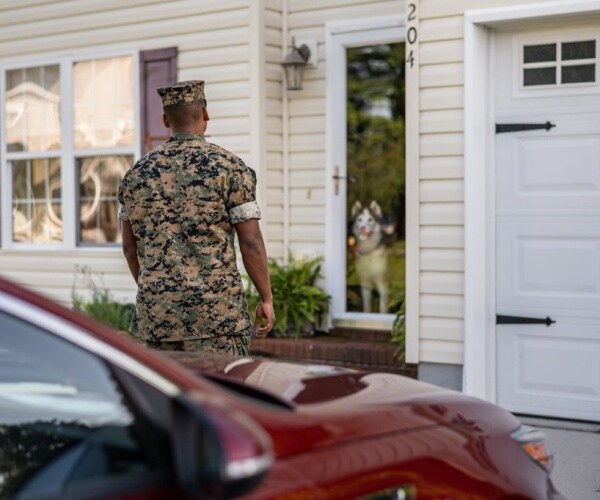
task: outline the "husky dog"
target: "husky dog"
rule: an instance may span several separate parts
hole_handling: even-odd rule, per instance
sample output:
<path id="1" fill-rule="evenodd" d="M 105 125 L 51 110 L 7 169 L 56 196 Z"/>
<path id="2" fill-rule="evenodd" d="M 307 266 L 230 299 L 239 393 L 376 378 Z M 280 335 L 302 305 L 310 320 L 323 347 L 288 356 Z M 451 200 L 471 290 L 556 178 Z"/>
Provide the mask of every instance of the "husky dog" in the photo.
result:
<path id="1" fill-rule="evenodd" d="M 378 202 L 372 201 L 368 207 L 363 207 L 360 201 L 356 201 L 352 208 L 351 214 L 353 223 L 352 231 L 356 241 L 355 247 L 356 259 L 355 264 L 360 283 L 362 302 L 364 312 L 371 312 L 372 289 L 376 289 L 379 295 L 379 313 L 387 313 L 388 290 L 387 283 L 387 252 L 383 242 L 384 233 L 381 221 L 383 216 Z"/>

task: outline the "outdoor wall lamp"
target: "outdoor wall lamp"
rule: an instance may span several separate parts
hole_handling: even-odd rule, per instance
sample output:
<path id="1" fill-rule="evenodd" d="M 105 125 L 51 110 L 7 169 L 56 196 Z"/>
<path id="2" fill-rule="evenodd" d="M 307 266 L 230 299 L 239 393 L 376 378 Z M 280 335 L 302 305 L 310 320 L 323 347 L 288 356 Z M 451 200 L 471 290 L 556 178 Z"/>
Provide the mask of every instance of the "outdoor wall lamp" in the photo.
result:
<path id="1" fill-rule="evenodd" d="M 302 90 L 303 78 L 303 71 L 307 64 L 311 54 L 309 47 L 305 43 L 298 47 L 295 44 L 295 40 L 293 37 L 290 51 L 281 63 L 285 71 L 287 90 Z"/>

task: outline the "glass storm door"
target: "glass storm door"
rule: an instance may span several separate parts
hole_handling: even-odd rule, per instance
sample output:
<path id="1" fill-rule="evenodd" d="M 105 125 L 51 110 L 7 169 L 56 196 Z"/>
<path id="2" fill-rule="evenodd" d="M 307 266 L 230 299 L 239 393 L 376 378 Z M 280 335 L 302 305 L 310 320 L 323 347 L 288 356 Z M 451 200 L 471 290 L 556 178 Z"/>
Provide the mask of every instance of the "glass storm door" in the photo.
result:
<path id="1" fill-rule="evenodd" d="M 333 102 L 329 133 L 331 141 L 331 209 L 329 223 L 329 266 L 334 326 L 388 326 L 403 303 L 405 287 L 405 46 L 402 40 L 403 28 L 399 26 L 348 32 L 331 36 L 331 52 L 335 52 L 332 75 L 338 91 L 330 96 Z"/>

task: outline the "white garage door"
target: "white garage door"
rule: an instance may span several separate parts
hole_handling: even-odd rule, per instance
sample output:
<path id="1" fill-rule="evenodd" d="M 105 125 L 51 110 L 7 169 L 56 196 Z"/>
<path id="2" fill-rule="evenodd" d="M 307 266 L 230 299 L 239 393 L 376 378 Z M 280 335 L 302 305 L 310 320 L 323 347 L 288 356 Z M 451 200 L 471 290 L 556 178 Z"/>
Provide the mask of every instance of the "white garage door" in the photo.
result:
<path id="1" fill-rule="evenodd" d="M 600 420 L 600 143 L 599 30 L 592 29 L 540 31 L 498 35 L 495 53 L 496 147 L 496 237 L 497 387 L 498 403 L 513 411 L 528 414 L 592 420 Z"/>

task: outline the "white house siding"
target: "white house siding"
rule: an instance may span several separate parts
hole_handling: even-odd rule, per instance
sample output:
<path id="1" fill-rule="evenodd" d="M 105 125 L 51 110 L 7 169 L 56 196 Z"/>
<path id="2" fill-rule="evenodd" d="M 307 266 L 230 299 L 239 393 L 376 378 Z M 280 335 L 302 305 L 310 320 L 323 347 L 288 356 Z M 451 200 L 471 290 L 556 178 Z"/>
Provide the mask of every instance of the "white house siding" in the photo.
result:
<path id="1" fill-rule="evenodd" d="M 4 63 L 83 51 L 91 53 L 114 49 L 145 50 L 177 46 L 179 50 L 179 79 L 199 78 L 207 81 L 206 90 L 211 118 L 208 131 L 213 141 L 240 154 L 263 175 L 259 165 L 253 165 L 253 156 L 260 156 L 252 144 L 250 117 L 252 89 L 250 82 L 250 61 L 256 58 L 257 45 L 251 43 L 251 0 L 211 0 L 193 1 L 139 0 L 67 1 L 45 0 L 0 1 L 0 66 Z M 94 273 L 103 273 L 102 282 L 120 298 L 133 300 L 135 288 L 119 247 L 110 249 L 44 250 L 27 251 L 5 250 L 0 251 L 0 274 L 31 286 L 64 302 L 69 302 L 77 266 L 89 266 Z M 278 158 L 272 158 L 272 163 L 276 165 Z"/>
<path id="2" fill-rule="evenodd" d="M 264 25 L 263 29 L 264 59 L 263 84 L 265 92 L 263 110 L 266 117 L 264 124 L 264 136 L 266 152 L 264 159 L 266 166 L 266 175 L 263 179 L 265 198 L 262 202 L 263 208 L 266 212 L 265 217 L 267 248 L 268 256 L 280 260 L 286 256 L 285 247 L 287 243 L 287 214 L 285 198 L 286 188 L 288 179 L 284 159 L 285 154 L 283 117 L 284 113 L 283 72 L 281 65 L 284 54 L 282 49 L 285 45 L 284 38 L 285 25 L 283 0 L 265 0 L 264 5 Z"/>
<path id="3" fill-rule="evenodd" d="M 463 17 L 465 10 L 524 4 L 524 0 L 418 0 L 419 33 L 420 171 L 420 334 L 419 361 L 463 364 L 464 220 L 463 132 L 464 128 L 463 103 Z"/>

